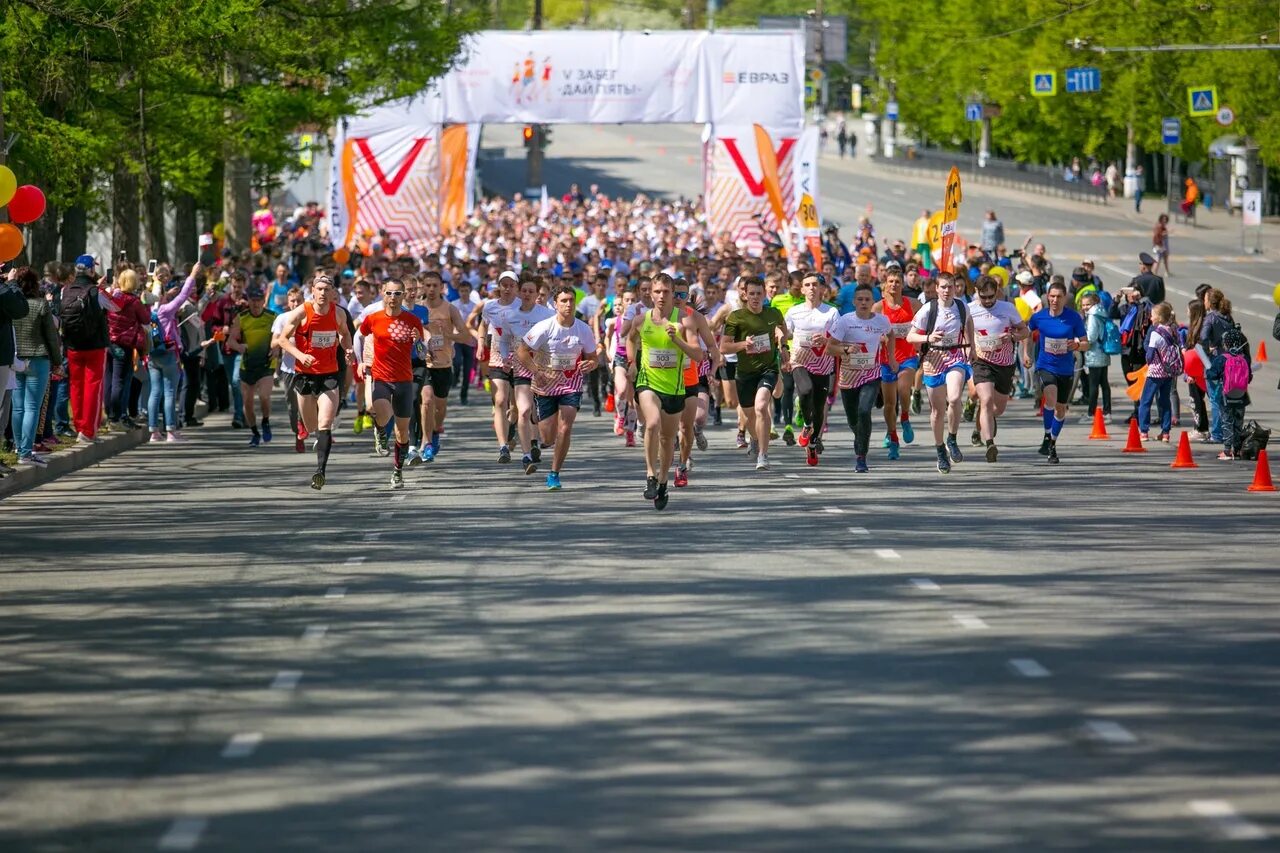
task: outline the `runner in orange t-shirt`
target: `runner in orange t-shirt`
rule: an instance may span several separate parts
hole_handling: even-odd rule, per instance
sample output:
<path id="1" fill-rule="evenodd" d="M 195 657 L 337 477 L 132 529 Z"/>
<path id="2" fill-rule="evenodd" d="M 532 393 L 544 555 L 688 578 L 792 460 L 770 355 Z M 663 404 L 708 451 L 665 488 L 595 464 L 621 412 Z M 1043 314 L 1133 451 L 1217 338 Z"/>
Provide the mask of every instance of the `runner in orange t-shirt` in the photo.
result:
<path id="1" fill-rule="evenodd" d="M 395 442 L 391 488 L 403 489 L 403 464 L 406 459 L 409 439 L 409 424 L 415 402 L 412 362 L 413 349 L 424 337 L 422 321 L 402 308 L 406 287 L 397 279 L 388 279 L 382 287 L 383 310 L 366 315 L 358 330 L 362 337 L 373 337 L 374 351 L 372 363 L 367 369 L 373 380 L 372 394 L 374 419 L 380 433 L 394 416 Z M 366 368 L 358 363 L 356 372 L 361 381 Z"/>

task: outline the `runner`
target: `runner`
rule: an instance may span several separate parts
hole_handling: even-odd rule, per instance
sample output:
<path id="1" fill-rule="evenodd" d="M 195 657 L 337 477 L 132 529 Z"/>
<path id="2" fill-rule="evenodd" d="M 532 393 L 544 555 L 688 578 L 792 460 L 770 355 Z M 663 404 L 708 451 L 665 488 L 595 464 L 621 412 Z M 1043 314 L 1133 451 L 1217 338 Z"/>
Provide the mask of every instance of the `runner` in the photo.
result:
<path id="1" fill-rule="evenodd" d="M 518 359 L 534 376 L 532 385 L 538 410 L 538 425 L 545 445 L 553 446 L 551 469 L 546 478 L 547 490 L 559 490 L 562 486 L 560 476 L 570 445 L 573 424 L 580 408 L 584 378 L 596 370 L 599 362 L 594 334 L 585 322 L 575 317 L 576 290 L 570 285 L 562 285 L 554 292 L 556 314 L 535 324 L 523 338 L 518 346 Z"/>
<path id="2" fill-rule="evenodd" d="M 541 449 L 533 433 L 533 416 L 535 412 L 534 394 L 531 386 L 533 375 L 514 355 L 519 341 L 539 322 L 554 316 L 554 312 L 538 302 L 538 280 L 530 275 L 521 278 L 519 286 L 519 302 L 506 310 L 503 315 L 504 333 L 507 351 L 511 353 L 512 380 L 517 410 L 517 430 L 522 452 L 522 464 L 527 475 L 535 473 L 541 457 Z"/>
<path id="3" fill-rule="evenodd" d="M 317 468 L 311 479 L 311 487 L 318 491 L 325 485 L 327 464 L 332 445 L 332 425 L 338 410 L 341 381 L 341 368 L 338 362 L 338 348 L 341 343 L 349 364 L 355 364 L 346 311 L 336 304 L 337 292 L 329 275 L 318 271 L 313 277 L 310 288 L 312 300 L 289 312 L 274 342 L 282 351 L 294 357 L 297 374 L 294 384 L 303 423 L 308 433 L 316 438 Z"/>
<path id="4" fill-rule="evenodd" d="M 651 280 L 650 295 L 654 307 L 645 311 L 632 323 L 628 348 L 630 364 L 636 369 L 636 396 L 641 415 L 646 425 L 644 444 L 647 479 L 644 498 L 654 502 L 655 509 L 664 510 L 668 500 L 667 477 L 674 455 L 674 444 L 686 398 L 684 366 L 687 360 L 698 361 L 705 357 L 697 342 L 698 333 L 694 320 L 673 305 L 674 280 L 667 273 L 660 273 Z"/>
<path id="5" fill-rule="evenodd" d="M 493 426 L 499 449 L 498 463 L 509 463 L 511 458 L 509 446 L 512 423 L 508 413 L 514 401 L 513 389 L 512 354 L 508 348 L 509 342 L 505 330 L 505 314 L 513 307 L 519 279 L 515 272 L 506 270 L 499 275 L 497 281 L 497 297 L 483 303 L 476 322 L 477 334 L 482 346 L 487 346 L 488 377 L 493 401 Z"/>
<path id="6" fill-rule="evenodd" d="M 980 276 L 977 281 L 977 296 L 968 306 L 974 329 L 976 355 L 973 365 L 973 381 L 979 401 L 977 421 L 970 441 L 975 446 L 985 446 L 986 461 L 993 464 L 998 458 L 998 449 L 994 440 L 998 429 L 997 418 L 1002 416 L 1013 391 L 1016 355 L 1015 342 L 1024 340 L 1029 333 L 1017 309 L 1010 301 L 999 301 L 999 280 L 990 276 Z"/>
<path id="7" fill-rule="evenodd" d="M 936 272 L 929 275 L 921 276 L 919 280 L 919 285 L 921 289 L 917 303 L 921 305 L 937 299 L 938 274 Z M 922 414 L 922 406 L 923 372 L 917 369 L 911 396 L 910 410 L 914 414 Z M 920 352 L 921 358 L 924 352 Z"/>
<path id="8" fill-rule="evenodd" d="M 403 309 L 405 286 L 399 279 L 391 278 L 382 284 L 382 310 L 366 314 L 358 329 L 361 338 L 372 338 L 374 355 L 371 366 L 366 369 L 363 364 L 358 367 L 358 374 L 369 373 L 373 378 L 372 405 L 376 429 L 380 434 L 394 418 L 394 438 L 392 489 L 403 489 L 403 468 L 409 444 L 409 423 L 414 409 L 414 387 L 412 363 L 412 353 L 416 342 L 424 338 L 422 322 L 412 313 Z"/>
<path id="9" fill-rule="evenodd" d="M 291 430 L 295 437 L 295 452 L 300 453 L 305 452 L 305 440 L 308 434 L 299 414 L 298 399 L 295 390 L 297 376 L 296 367 L 296 360 L 293 355 L 280 348 L 275 343 L 284 327 L 287 314 L 303 304 L 302 291 L 298 286 L 292 286 L 286 294 L 286 311 L 275 316 L 272 327 L 272 342 L 279 352 L 279 369 L 288 406 Z"/>
<path id="10" fill-rule="evenodd" d="M 635 437 L 627 418 L 634 410 L 631 404 L 632 390 L 628 374 L 627 349 L 626 339 L 621 334 L 623 319 L 635 303 L 636 297 L 636 290 L 627 290 L 620 295 L 614 316 L 605 321 L 609 341 L 613 352 L 611 362 L 614 375 L 613 387 L 615 410 L 614 432 L 617 436 L 627 433 L 626 446 L 631 447 L 635 446 Z"/>
<path id="11" fill-rule="evenodd" d="M 1045 297 L 1046 306 L 1033 314 L 1027 324 L 1028 329 L 1038 335 L 1040 349 L 1034 360 L 1036 376 L 1043 390 L 1043 410 L 1044 436 L 1038 452 L 1046 457 L 1049 464 L 1059 464 L 1056 443 L 1064 424 L 1073 387 L 1075 370 L 1074 352 L 1088 348 L 1087 333 L 1083 320 L 1078 313 L 1068 307 L 1067 287 L 1059 280 L 1050 285 Z M 1030 369 L 1033 363 L 1028 347 L 1024 344 L 1024 366 Z"/>
<path id="12" fill-rule="evenodd" d="M 226 346 L 241 357 L 240 384 L 247 423 L 252 431 L 249 447 L 258 447 L 262 442 L 269 443 L 272 439 L 270 424 L 271 395 L 273 387 L 273 373 L 271 364 L 273 348 L 273 327 L 277 314 L 265 309 L 266 299 L 264 291 L 254 284 L 245 291 L 249 307 L 233 319 Z M 262 413 L 260 434 L 254 411 L 255 397 L 259 401 Z"/>
<path id="13" fill-rule="evenodd" d="M 435 271 L 427 271 L 421 277 L 423 300 L 412 313 L 423 322 L 425 339 L 421 346 L 426 371 L 420 393 L 421 448 L 409 447 L 408 462 L 411 466 L 419 462 L 432 462 L 440 450 L 440 437 L 447 412 L 448 395 L 453 382 L 454 343 L 471 342 L 472 337 L 466 329 L 458 309 L 443 299 L 444 284 L 441 275 Z"/>
<path id="14" fill-rule="evenodd" d="M 712 357 L 708 354 L 716 351 L 716 342 L 705 316 L 689 305 L 691 290 L 689 282 L 683 278 L 673 281 L 673 300 L 677 310 L 693 324 L 703 358 L 696 361 L 691 360 L 684 366 L 685 401 L 679 428 L 679 458 L 676 465 L 674 481 L 677 488 L 688 486 L 688 475 L 691 465 L 692 448 L 696 445 L 699 450 L 706 450 L 707 442 L 704 432 L 710 398 L 708 379 Z"/>
<path id="15" fill-rule="evenodd" d="M 807 465 L 816 466 L 824 449 L 822 437 L 835 362 L 832 354 L 826 351 L 830 330 L 840 314 L 835 307 L 824 303 L 827 293 L 827 283 L 823 276 L 812 271 L 802 275 L 801 286 L 804 301 L 791 307 L 784 315 L 786 327 L 795 344 L 795 352 L 789 371 L 799 398 L 804 425 L 798 443 L 806 449 Z"/>
<path id="16" fill-rule="evenodd" d="M 770 434 L 773 390 L 778 382 L 779 351 L 783 370 L 789 370 L 790 354 L 786 342 L 789 337 L 783 317 L 774 308 L 764 306 L 764 280 L 753 276 L 745 284 L 746 300 L 744 307 L 730 313 L 725 321 L 721 352 L 727 356 L 731 354 L 739 356 L 736 382 L 744 426 L 753 439 L 751 446 L 757 451 L 756 470 L 768 470 L 769 462 L 767 453 Z"/>
<path id="17" fill-rule="evenodd" d="M 898 424 L 901 423 L 901 444 L 914 443 L 914 430 L 910 418 L 910 401 L 920 363 L 917 347 L 907 340 L 912 320 L 920 307 L 918 302 L 903 293 L 904 283 L 900 270 L 891 269 L 886 274 L 883 289 L 883 297 L 875 306 L 874 311 L 885 316 L 893 329 L 894 341 L 892 359 L 899 366 L 894 370 L 889 369 L 890 354 L 886 348 L 880 355 L 881 390 L 884 406 L 884 414 L 887 430 L 884 442 L 890 460 L 897 460 L 900 455 Z"/>
<path id="18" fill-rule="evenodd" d="M 631 304 L 622 316 L 618 333 L 619 347 L 626 345 L 627 351 L 623 356 L 628 356 L 633 327 L 640 315 L 652 308 L 651 287 L 651 277 L 642 273 L 635 285 L 635 294 Z M 615 399 L 623 431 L 626 435 L 626 446 L 630 447 L 635 446 L 635 432 L 638 428 L 643 439 L 644 422 L 637 417 L 635 389 L 629 386 L 620 401 Z M 625 382 L 630 377 L 624 377 Z"/>
<path id="19" fill-rule="evenodd" d="M 738 360 L 737 354 L 725 352 L 722 347 L 722 363 L 716 375 L 721 387 L 721 411 L 726 405 L 737 413 L 737 428 L 735 441 L 738 449 L 746 449 L 748 444 L 745 434 L 745 418 L 737 392 L 736 375 Z M 734 287 L 725 291 L 724 300 L 710 316 L 711 326 L 718 341 L 723 341 L 724 325 L 729 315 L 743 304 L 742 290 L 745 286 L 745 278 L 739 277 L 734 282 Z"/>
<path id="20" fill-rule="evenodd" d="M 834 322 L 828 334 L 833 342 L 831 346 L 840 359 L 839 386 L 847 420 L 855 438 L 855 473 L 868 473 L 867 457 L 872 429 L 872 412 L 886 367 L 895 374 L 900 369 L 896 360 L 895 329 L 888 317 L 874 311 L 875 302 L 872 288 L 858 285 L 853 294 L 854 312 L 842 315 Z M 885 364 L 877 364 L 883 348 Z"/>
<path id="21" fill-rule="evenodd" d="M 954 275 L 944 271 L 937 276 L 937 299 L 927 303 L 916 313 L 907 339 L 913 343 L 929 345 L 927 349 L 922 348 L 923 384 L 928 390 L 930 405 L 930 421 L 937 453 L 939 473 L 950 473 L 952 463 L 962 462 L 963 458 L 956 439 L 961 415 L 962 397 L 968 380 L 972 375 L 971 363 L 973 356 L 973 326 L 965 303 L 955 297 L 959 287 Z M 944 421 L 947 428 L 945 444 L 943 435 Z"/>
<path id="22" fill-rule="evenodd" d="M 774 425 L 783 427 L 782 437 L 787 446 L 793 446 L 796 442 L 793 426 L 797 425 L 795 406 L 796 391 L 792 372 L 781 373 L 779 386 L 774 388 Z M 775 308 L 784 318 L 792 308 L 805 302 L 803 285 L 807 274 L 799 270 L 794 270 L 789 273 L 777 273 L 766 277 L 766 282 L 779 288 L 778 292 L 769 299 L 769 305 Z M 786 290 L 782 289 L 782 284 L 786 284 Z"/>
<path id="23" fill-rule="evenodd" d="M 349 318 L 361 318 L 365 309 L 378 300 L 376 284 L 366 279 L 362 278 L 355 281 L 353 295 L 345 306 Z M 367 390 L 363 385 L 355 391 L 357 412 L 352 425 L 353 432 L 358 435 L 373 425 L 372 417 L 367 413 L 368 403 L 368 395 Z"/>

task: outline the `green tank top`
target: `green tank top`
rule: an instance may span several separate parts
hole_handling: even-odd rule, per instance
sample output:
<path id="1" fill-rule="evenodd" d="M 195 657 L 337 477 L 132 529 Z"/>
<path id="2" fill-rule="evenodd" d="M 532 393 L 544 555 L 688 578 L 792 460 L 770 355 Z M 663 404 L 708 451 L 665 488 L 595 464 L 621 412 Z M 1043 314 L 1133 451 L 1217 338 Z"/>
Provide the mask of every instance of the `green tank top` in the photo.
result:
<path id="1" fill-rule="evenodd" d="M 239 321 L 242 339 L 247 348 L 244 356 L 245 360 L 257 363 L 262 363 L 268 360 L 271 348 L 272 332 L 272 326 L 277 315 L 273 311 L 265 310 L 260 316 L 255 317 L 249 312 L 242 312 L 239 316 Z"/>
<path id="2" fill-rule="evenodd" d="M 652 310 L 645 310 L 640 335 L 641 341 L 640 365 L 636 382 L 661 394 L 674 395 L 683 395 L 685 390 L 683 372 L 686 356 L 669 337 L 664 327 L 653 323 L 651 318 Z M 671 313 L 671 321 L 675 322 L 678 317 L 678 308 Z"/>

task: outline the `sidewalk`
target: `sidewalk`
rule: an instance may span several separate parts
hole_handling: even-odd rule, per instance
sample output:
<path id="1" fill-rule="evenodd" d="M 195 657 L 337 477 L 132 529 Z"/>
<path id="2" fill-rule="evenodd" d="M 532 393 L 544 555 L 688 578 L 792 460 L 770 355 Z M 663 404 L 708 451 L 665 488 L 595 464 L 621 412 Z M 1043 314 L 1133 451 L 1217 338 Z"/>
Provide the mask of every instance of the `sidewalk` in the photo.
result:
<path id="1" fill-rule="evenodd" d="M 90 445 L 76 444 L 46 456 L 49 463 L 47 467 L 19 467 L 15 473 L 5 476 L 0 482 L 0 502 L 10 496 L 53 481 L 65 475 L 102 462 L 107 459 L 143 444 L 150 434 L 145 430 L 139 429 L 100 435 L 101 443 Z"/>

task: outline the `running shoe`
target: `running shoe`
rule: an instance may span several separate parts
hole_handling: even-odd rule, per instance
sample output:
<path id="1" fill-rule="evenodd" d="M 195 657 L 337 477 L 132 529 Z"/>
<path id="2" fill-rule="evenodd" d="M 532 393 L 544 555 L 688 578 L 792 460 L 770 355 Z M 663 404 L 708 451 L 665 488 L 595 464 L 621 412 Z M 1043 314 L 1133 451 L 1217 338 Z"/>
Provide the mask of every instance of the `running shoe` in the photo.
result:
<path id="1" fill-rule="evenodd" d="M 1234 461 L 1236 458 L 1234 454 L 1229 452 L 1223 451 L 1218 454 L 1217 459 L 1220 461 Z"/>
<path id="2" fill-rule="evenodd" d="M 615 435 L 621 436 L 624 431 L 624 421 L 620 414 L 619 416 L 615 417 L 614 428 Z"/>
<path id="3" fill-rule="evenodd" d="M 534 463 L 540 462 L 542 456 L 540 444 L 536 438 L 531 441 L 530 452 L 530 457 Z"/>
<path id="4" fill-rule="evenodd" d="M 430 447 L 432 451 L 432 456 L 438 455 L 441 447 L 441 439 L 445 434 L 443 428 L 441 430 L 433 433 L 430 442 Z"/>
<path id="5" fill-rule="evenodd" d="M 374 433 L 374 439 L 375 453 L 381 457 L 385 457 L 389 455 L 387 440 L 382 430 L 375 426 Z"/>
<path id="6" fill-rule="evenodd" d="M 549 472 L 546 479 L 546 487 L 548 491 L 556 491 L 561 489 L 561 483 L 559 474 L 555 472 Z"/>
<path id="7" fill-rule="evenodd" d="M 398 470 L 393 470 L 391 478 L 391 489 L 396 490 L 403 489 L 404 485 L 402 470 Z"/>
<path id="8" fill-rule="evenodd" d="M 893 443 L 893 440 L 890 435 L 886 433 L 882 441 L 882 448 L 888 449 Z"/>
<path id="9" fill-rule="evenodd" d="M 22 457 L 17 460 L 17 464 L 22 467 L 47 467 L 48 461 L 36 454 L 33 453 Z"/>
<path id="10" fill-rule="evenodd" d="M 890 461 L 900 459 L 900 445 L 896 442 L 891 442 L 888 448 L 887 457 Z"/>
<path id="11" fill-rule="evenodd" d="M 820 456 L 825 450 L 825 446 L 821 436 L 816 436 L 811 439 L 811 444 Z"/>
<path id="12" fill-rule="evenodd" d="M 695 445 L 699 451 L 706 451 L 708 448 L 708 443 L 702 428 L 695 428 Z"/>
<path id="13" fill-rule="evenodd" d="M 306 449 L 305 446 L 305 438 L 300 434 L 295 437 L 295 452 L 300 453 L 304 453 Z"/>
<path id="14" fill-rule="evenodd" d="M 855 473 L 868 473 L 869 469 L 866 460 L 865 456 L 858 456 L 855 460 Z"/>
<path id="15" fill-rule="evenodd" d="M 298 437 L 305 441 L 309 436 L 308 430 L 303 423 L 299 422 L 298 427 Z"/>
<path id="16" fill-rule="evenodd" d="M 506 445 L 502 445 L 499 450 L 498 461 L 501 464 L 508 464 L 511 460 L 511 455 L 509 447 Z"/>
<path id="17" fill-rule="evenodd" d="M 951 464 L 948 458 L 947 452 L 945 448 L 939 448 L 937 451 L 937 467 L 939 472 L 945 474 L 951 472 Z"/>
<path id="18" fill-rule="evenodd" d="M 1046 432 L 1038 451 L 1040 455 L 1048 455 L 1052 441 L 1051 435 Z"/>
<path id="19" fill-rule="evenodd" d="M 791 425 L 787 425 L 784 430 L 783 435 L 784 442 L 788 446 L 794 446 L 796 443 L 796 439 Z"/>
<path id="20" fill-rule="evenodd" d="M 737 449 L 745 449 L 749 446 L 745 436 L 745 431 L 739 430 L 736 435 L 735 445 Z"/>
<path id="21" fill-rule="evenodd" d="M 660 511 L 666 508 L 669 497 L 667 484 L 663 483 L 658 487 L 654 502 L 655 509 Z"/>
<path id="22" fill-rule="evenodd" d="M 994 463 L 998 461 L 998 448 L 993 442 L 988 444 L 987 443 L 985 454 L 986 461 L 989 463 Z"/>
<path id="23" fill-rule="evenodd" d="M 273 437 L 272 431 L 269 423 L 263 423 L 261 426 L 262 437 L 263 443 L 270 443 Z"/>
<path id="24" fill-rule="evenodd" d="M 418 449 L 415 445 L 410 445 L 407 451 L 405 459 L 405 464 L 411 467 L 419 464 L 423 461 L 422 456 Z"/>
<path id="25" fill-rule="evenodd" d="M 807 448 L 806 455 L 806 461 L 809 466 L 814 466 L 818 465 L 819 459 L 818 453 L 816 447 L 811 446 Z"/>
<path id="26" fill-rule="evenodd" d="M 981 438 L 979 429 L 975 428 L 971 433 L 970 442 L 972 446 L 979 447 L 983 446 L 984 442 Z"/>
<path id="27" fill-rule="evenodd" d="M 902 443 L 907 444 L 912 444 L 915 438 L 914 429 L 910 420 L 902 420 L 900 426 L 902 439 Z"/>
<path id="28" fill-rule="evenodd" d="M 677 465 L 675 470 L 674 485 L 678 488 L 688 487 L 688 469 L 683 466 Z"/>
<path id="29" fill-rule="evenodd" d="M 311 481 L 311 488 L 318 491 L 322 489 L 325 484 L 326 478 L 324 472 L 318 471 L 313 474 Z"/>
<path id="30" fill-rule="evenodd" d="M 251 448 L 255 448 L 260 446 L 261 442 L 261 437 L 257 434 L 252 434 L 247 445 Z"/>
<path id="31" fill-rule="evenodd" d="M 806 425 L 802 430 L 797 440 L 800 447 L 809 447 L 812 431 L 810 427 Z"/>
<path id="32" fill-rule="evenodd" d="M 757 457 L 755 468 L 758 471 L 769 470 L 770 466 L 767 453 L 760 453 Z"/>
<path id="33" fill-rule="evenodd" d="M 974 422 L 977 406 L 977 401 L 970 397 L 965 403 L 962 415 L 963 419 L 968 422 Z"/>
<path id="34" fill-rule="evenodd" d="M 720 407 L 716 406 L 712 413 L 712 422 L 714 426 L 722 426 L 722 412 Z"/>
<path id="35" fill-rule="evenodd" d="M 625 447 L 632 448 L 636 447 L 637 445 L 635 432 L 628 430 L 625 435 Z"/>
<path id="36" fill-rule="evenodd" d="M 423 462 L 433 462 L 438 454 L 438 449 L 429 444 L 420 450 L 420 455 Z"/>
<path id="37" fill-rule="evenodd" d="M 1150 437 L 1149 433 L 1145 432 L 1140 432 L 1140 440 L 1144 442 L 1150 441 Z"/>
<path id="38" fill-rule="evenodd" d="M 164 440 L 164 436 L 159 430 L 151 432 L 149 440 L 150 443 L 162 443 Z"/>
<path id="39" fill-rule="evenodd" d="M 646 500 L 655 500 L 658 494 L 658 481 L 656 477 L 646 477 L 646 486 L 643 495 Z"/>
<path id="40" fill-rule="evenodd" d="M 910 403 L 910 409 L 913 414 L 921 414 L 922 410 L 922 394 L 920 390 L 913 390 L 912 393 Z"/>
<path id="41" fill-rule="evenodd" d="M 779 434 L 776 429 L 770 428 L 769 434 L 770 440 L 776 440 L 779 438 Z M 794 443 L 794 437 L 791 442 Z"/>
<path id="42" fill-rule="evenodd" d="M 1170 443 L 1170 437 L 1168 433 L 1163 433 L 1163 432 L 1158 435 L 1158 440 L 1164 443 Z"/>
<path id="43" fill-rule="evenodd" d="M 522 456 L 522 462 L 526 475 L 530 475 L 536 472 L 537 468 L 537 464 L 533 460 L 530 455 L 526 454 Z"/>
<path id="44" fill-rule="evenodd" d="M 180 432 L 174 431 L 168 431 L 166 438 L 166 443 L 187 443 L 188 439 L 183 436 Z"/>
<path id="45" fill-rule="evenodd" d="M 957 439 L 953 436 L 948 436 L 946 443 L 947 449 L 951 462 L 959 464 L 963 461 L 963 456 L 958 445 Z"/>
<path id="46" fill-rule="evenodd" d="M 365 420 L 366 416 L 362 413 L 356 415 L 352 425 L 353 433 L 359 435 L 365 430 Z"/>
<path id="47" fill-rule="evenodd" d="M 1059 458 L 1056 451 L 1056 442 L 1051 444 L 1047 458 L 1047 462 L 1052 465 L 1059 464 Z"/>

